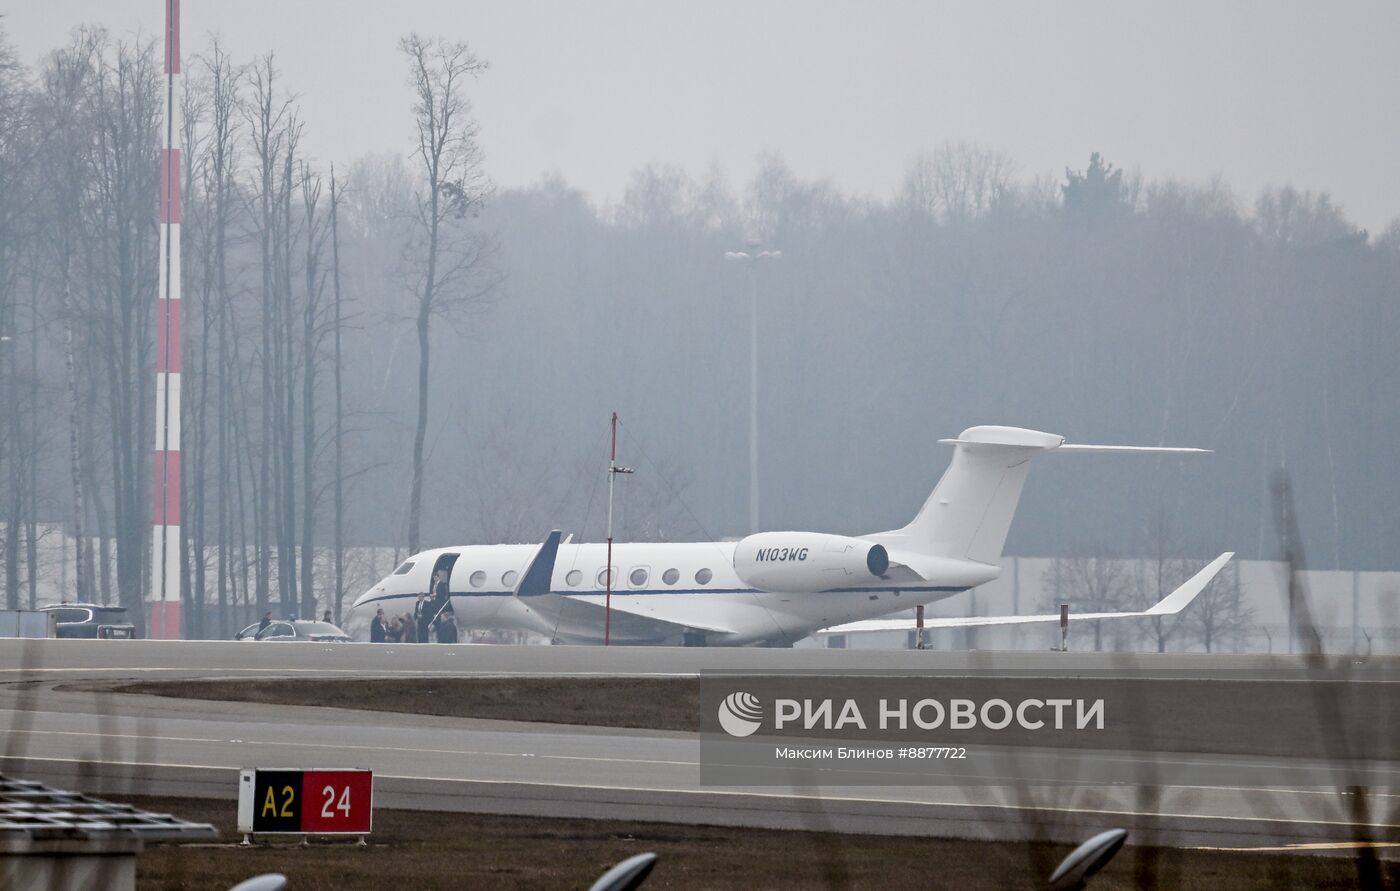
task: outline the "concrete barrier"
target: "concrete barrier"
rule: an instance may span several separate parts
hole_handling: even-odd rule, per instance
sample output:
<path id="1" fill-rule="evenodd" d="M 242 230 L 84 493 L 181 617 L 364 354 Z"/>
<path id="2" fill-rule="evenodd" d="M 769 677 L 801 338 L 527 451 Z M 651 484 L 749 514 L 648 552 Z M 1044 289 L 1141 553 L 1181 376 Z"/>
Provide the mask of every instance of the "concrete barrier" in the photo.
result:
<path id="1" fill-rule="evenodd" d="M 36 610 L 0 610 L 0 637 L 19 638 L 48 638 L 56 636 L 50 612 Z"/>

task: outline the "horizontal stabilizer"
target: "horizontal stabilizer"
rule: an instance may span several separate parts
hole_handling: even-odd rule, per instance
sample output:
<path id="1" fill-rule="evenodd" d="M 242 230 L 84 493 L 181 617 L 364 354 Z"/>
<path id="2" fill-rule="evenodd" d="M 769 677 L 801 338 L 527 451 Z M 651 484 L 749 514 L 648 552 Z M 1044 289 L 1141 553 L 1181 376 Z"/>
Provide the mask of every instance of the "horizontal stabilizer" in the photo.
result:
<path id="1" fill-rule="evenodd" d="M 1070 613 L 1071 621 L 1111 619 L 1139 618 L 1177 614 L 1192 602 L 1234 556 L 1233 551 L 1222 554 L 1180 586 L 1154 605 L 1143 611 L 1083 613 Z M 1057 614 L 941 618 L 926 619 L 923 624 L 924 629 L 975 627 L 1058 622 L 1061 617 Z M 903 631 L 916 630 L 918 624 L 912 619 L 861 621 L 833 627 L 816 632 L 821 635 L 885 631 Z"/>
<path id="2" fill-rule="evenodd" d="M 1155 453 L 1174 454 L 1210 454 L 1213 450 L 1187 447 L 1162 447 L 1078 444 L 1062 444 L 1055 451 L 1063 452 L 1102 453 L 1151 454 Z"/>

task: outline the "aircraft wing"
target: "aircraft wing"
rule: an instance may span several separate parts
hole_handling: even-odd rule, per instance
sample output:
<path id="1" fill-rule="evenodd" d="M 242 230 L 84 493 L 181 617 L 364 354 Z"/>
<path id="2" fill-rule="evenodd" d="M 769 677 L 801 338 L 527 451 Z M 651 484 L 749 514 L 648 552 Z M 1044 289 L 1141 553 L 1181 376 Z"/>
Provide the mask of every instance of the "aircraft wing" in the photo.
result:
<path id="1" fill-rule="evenodd" d="M 607 610 L 603 604 L 562 595 L 551 590 L 551 581 L 562 533 L 556 529 L 549 534 L 518 581 L 514 594 L 524 605 L 556 628 L 578 625 L 603 627 Z M 708 625 L 683 624 L 626 610 L 614 605 L 609 623 L 621 638 L 657 639 L 679 635 L 687 631 L 699 631 L 715 633 L 732 633 L 729 629 Z"/>
<path id="2" fill-rule="evenodd" d="M 679 636 L 688 631 L 696 631 L 728 635 L 733 630 L 710 624 L 680 623 L 650 615 L 641 614 L 619 607 L 616 597 L 611 610 L 610 624 L 613 635 L 621 639 L 658 639 Z M 600 628 L 604 626 L 606 609 L 604 604 L 553 593 L 529 597 L 528 606 L 551 624 L 560 627 L 584 625 Z"/>
<path id="3" fill-rule="evenodd" d="M 1143 611 L 1086 613 L 1071 613 L 1071 621 L 1152 617 L 1177 614 L 1194 600 L 1234 555 L 1233 551 L 1222 554 L 1180 586 L 1155 604 Z M 1059 622 L 1059 613 L 1052 614 L 940 618 L 924 619 L 924 629 L 970 627 Z M 918 626 L 914 619 L 891 619 L 861 621 L 831 627 L 815 633 L 821 635 L 884 631 L 905 631 L 916 630 Z"/>

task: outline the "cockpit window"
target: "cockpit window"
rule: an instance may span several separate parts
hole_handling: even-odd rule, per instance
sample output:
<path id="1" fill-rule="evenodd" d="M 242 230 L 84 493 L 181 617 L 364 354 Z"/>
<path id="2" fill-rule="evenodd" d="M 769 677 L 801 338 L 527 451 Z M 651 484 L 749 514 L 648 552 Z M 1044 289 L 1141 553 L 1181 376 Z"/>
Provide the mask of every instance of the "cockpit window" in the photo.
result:
<path id="1" fill-rule="evenodd" d="M 414 561 L 410 560 L 401 564 L 393 573 L 395 575 L 404 575 L 411 571 L 414 565 Z"/>

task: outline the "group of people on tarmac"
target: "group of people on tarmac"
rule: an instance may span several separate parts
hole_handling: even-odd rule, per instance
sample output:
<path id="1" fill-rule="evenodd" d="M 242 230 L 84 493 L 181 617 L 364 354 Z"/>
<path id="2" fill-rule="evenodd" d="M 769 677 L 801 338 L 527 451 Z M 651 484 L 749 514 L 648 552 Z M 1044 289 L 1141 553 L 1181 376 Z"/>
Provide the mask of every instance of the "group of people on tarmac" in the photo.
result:
<path id="1" fill-rule="evenodd" d="M 458 643 L 459 636 L 449 596 L 446 571 L 434 572 L 431 589 L 432 598 L 425 594 L 419 594 L 412 612 L 392 619 L 386 617 L 383 608 L 378 609 L 370 624 L 370 643 L 427 643 L 435 640 L 439 643 Z"/>

